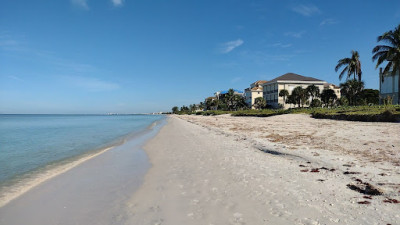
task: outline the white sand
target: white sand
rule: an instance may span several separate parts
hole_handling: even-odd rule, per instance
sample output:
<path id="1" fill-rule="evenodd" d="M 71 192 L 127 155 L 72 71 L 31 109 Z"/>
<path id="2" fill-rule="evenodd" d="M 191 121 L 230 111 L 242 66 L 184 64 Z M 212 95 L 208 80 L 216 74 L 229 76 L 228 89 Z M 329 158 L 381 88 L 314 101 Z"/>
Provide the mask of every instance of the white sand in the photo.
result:
<path id="1" fill-rule="evenodd" d="M 153 166 L 147 174 L 143 185 L 128 202 L 127 208 L 128 224 L 314 224 L 400 224 L 400 204 L 382 202 L 388 198 L 400 200 L 399 138 L 400 124 L 350 122 L 312 119 L 305 115 L 287 115 L 265 118 L 236 118 L 224 115 L 214 117 L 192 116 L 171 117 L 168 124 L 145 147 Z M 362 189 L 364 186 L 359 181 L 370 184 L 384 193 L 380 196 L 369 196 L 350 189 L 345 185 L 352 184 Z M 357 172 L 360 174 L 344 174 L 344 172 Z M 366 200 L 371 204 L 358 204 Z M 317 167 L 319 172 L 311 173 Z"/>

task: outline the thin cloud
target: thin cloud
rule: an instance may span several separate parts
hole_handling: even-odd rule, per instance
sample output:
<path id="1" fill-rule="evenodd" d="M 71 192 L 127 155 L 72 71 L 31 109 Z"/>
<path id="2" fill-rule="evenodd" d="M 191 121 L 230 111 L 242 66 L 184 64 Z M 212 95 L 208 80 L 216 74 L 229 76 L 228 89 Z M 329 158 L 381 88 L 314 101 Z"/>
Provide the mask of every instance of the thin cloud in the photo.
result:
<path id="1" fill-rule="evenodd" d="M 23 82 L 24 80 L 18 77 L 13 75 L 10 75 L 6 77 L 10 78 L 8 79 L 12 79 L 18 81 Z"/>
<path id="2" fill-rule="evenodd" d="M 327 19 L 323 20 L 320 24 L 320 26 L 329 25 L 337 24 L 338 22 L 336 20 L 332 19 Z"/>
<path id="3" fill-rule="evenodd" d="M 228 53 L 232 51 L 236 48 L 240 46 L 244 43 L 244 41 L 240 39 L 232 41 L 230 41 L 222 44 L 222 46 L 220 50 L 220 52 L 224 54 Z"/>
<path id="4" fill-rule="evenodd" d="M 241 80 L 243 79 L 240 77 L 236 77 L 232 79 L 231 82 L 232 83 L 236 83 L 240 81 Z"/>
<path id="5" fill-rule="evenodd" d="M 83 9 L 87 10 L 89 9 L 88 2 L 87 4 L 88 0 L 71 0 L 71 3 L 76 6 Z"/>
<path id="6" fill-rule="evenodd" d="M 8 47 L 17 46 L 18 44 L 19 43 L 15 40 L 7 39 L 1 39 L 1 36 L 0 39 L 0 46 L 3 47 Z"/>
<path id="7" fill-rule="evenodd" d="M 302 38 L 303 36 L 306 32 L 307 31 L 301 31 L 297 32 L 287 32 L 283 35 L 292 37 L 297 38 Z"/>
<path id="8" fill-rule="evenodd" d="M 124 1 L 125 0 L 111 0 L 111 1 L 115 7 L 119 7 L 123 5 Z"/>
<path id="9" fill-rule="evenodd" d="M 248 52 L 243 51 L 241 54 L 241 56 L 250 60 L 257 64 L 262 65 L 274 63 L 279 62 L 288 62 L 297 55 L 295 54 L 273 54 L 267 53 L 260 51 L 254 51 Z"/>
<path id="10" fill-rule="evenodd" d="M 269 46 L 273 47 L 286 48 L 287 48 L 292 46 L 292 44 L 288 43 L 290 44 L 283 44 L 279 42 L 271 45 Z"/>
<path id="11" fill-rule="evenodd" d="M 321 12 L 319 8 L 313 5 L 298 5 L 291 8 L 292 10 L 293 11 L 301 15 L 309 17 L 314 15 L 321 14 Z"/>
<path id="12" fill-rule="evenodd" d="M 97 78 L 86 77 L 78 76 L 64 76 L 63 78 L 69 83 L 76 87 L 81 88 L 88 91 L 96 91 L 94 92 L 101 91 L 110 91 L 115 90 L 120 88 L 120 86 L 116 83 L 101 80 Z"/>

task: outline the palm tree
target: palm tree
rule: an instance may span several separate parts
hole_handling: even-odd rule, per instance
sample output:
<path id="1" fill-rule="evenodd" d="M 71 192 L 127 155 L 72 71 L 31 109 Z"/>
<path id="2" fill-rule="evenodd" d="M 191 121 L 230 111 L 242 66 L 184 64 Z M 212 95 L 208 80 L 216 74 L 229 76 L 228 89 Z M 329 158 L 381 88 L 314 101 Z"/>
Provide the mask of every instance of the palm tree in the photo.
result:
<path id="1" fill-rule="evenodd" d="M 262 97 L 257 97 L 254 102 L 253 107 L 254 105 L 255 109 L 261 109 L 266 108 L 267 105 L 265 99 Z"/>
<path id="2" fill-rule="evenodd" d="M 334 91 L 335 90 L 329 89 L 324 89 L 321 94 L 321 99 L 322 101 L 325 105 L 327 108 L 330 104 L 332 107 L 337 98 L 337 96 Z"/>
<path id="3" fill-rule="evenodd" d="M 300 86 L 298 86 L 294 88 L 292 92 L 292 96 L 295 101 L 296 104 L 298 104 L 298 107 L 303 107 L 306 102 L 308 98 L 308 94 L 307 91 Z"/>
<path id="4" fill-rule="evenodd" d="M 373 61 L 377 60 L 376 68 L 384 62 L 386 61 L 387 63 L 383 71 L 383 75 L 389 75 L 394 76 L 398 71 L 400 74 L 400 23 L 393 31 L 391 30 L 383 34 L 377 38 L 378 43 L 381 41 L 386 43 L 386 45 L 377 45 L 372 51 L 373 55 L 372 59 Z M 398 93 L 398 104 L 400 104 L 400 91 Z M 398 83 L 398 90 L 400 90 L 400 81 Z"/>
<path id="5" fill-rule="evenodd" d="M 285 89 L 281 89 L 283 90 L 280 90 L 279 95 L 279 97 L 283 97 L 284 103 L 286 103 L 286 97 L 289 96 L 289 92 Z"/>
<path id="6" fill-rule="evenodd" d="M 345 96 L 348 100 L 350 105 L 357 105 L 357 102 L 360 97 L 360 95 L 362 92 L 364 88 L 364 82 L 355 80 L 349 80 L 344 83 L 340 84 L 342 97 L 343 96 Z"/>
<path id="7" fill-rule="evenodd" d="M 306 90 L 311 97 L 311 102 L 315 99 L 313 98 L 319 97 L 320 93 L 320 91 L 319 87 L 315 86 L 317 85 L 311 84 L 313 85 L 309 85 L 306 89 Z"/>
<path id="8" fill-rule="evenodd" d="M 358 81 L 361 81 L 362 72 L 361 69 L 361 63 L 359 59 L 359 53 L 356 51 L 352 50 L 351 53 L 352 53 L 352 57 L 350 58 L 344 58 L 339 60 L 337 65 L 335 68 L 336 73 L 342 66 L 346 66 L 345 67 L 340 74 L 339 77 L 340 81 L 343 77 L 347 70 L 347 80 L 352 74 L 355 81 L 356 77 L 357 74 L 358 78 Z"/>

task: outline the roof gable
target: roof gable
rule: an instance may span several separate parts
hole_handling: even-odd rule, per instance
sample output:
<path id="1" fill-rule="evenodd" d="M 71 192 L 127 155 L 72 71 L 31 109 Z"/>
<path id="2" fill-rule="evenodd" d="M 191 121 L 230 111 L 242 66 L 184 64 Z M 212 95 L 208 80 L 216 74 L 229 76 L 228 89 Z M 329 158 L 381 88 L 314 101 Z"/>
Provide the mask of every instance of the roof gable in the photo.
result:
<path id="1" fill-rule="evenodd" d="M 287 73 L 285 74 L 280 76 L 266 83 L 270 83 L 278 81 L 289 81 L 287 80 L 294 81 L 324 81 L 322 80 L 311 77 L 308 77 L 293 73 Z"/>

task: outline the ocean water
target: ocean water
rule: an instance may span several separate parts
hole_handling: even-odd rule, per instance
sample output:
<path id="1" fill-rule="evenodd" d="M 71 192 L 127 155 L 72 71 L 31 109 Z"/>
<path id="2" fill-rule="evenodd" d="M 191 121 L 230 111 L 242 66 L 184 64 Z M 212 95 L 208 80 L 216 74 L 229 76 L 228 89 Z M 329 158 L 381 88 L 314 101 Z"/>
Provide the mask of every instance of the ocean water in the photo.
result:
<path id="1" fill-rule="evenodd" d="M 0 191 L 8 190 L 17 183 L 21 184 L 26 180 L 31 179 L 39 174 L 55 168 L 78 160 L 91 155 L 108 148 L 121 144 L 138 133 L 143 132 L 157 122 L 166 117 L 159 115 L 0 115 Z"/>

